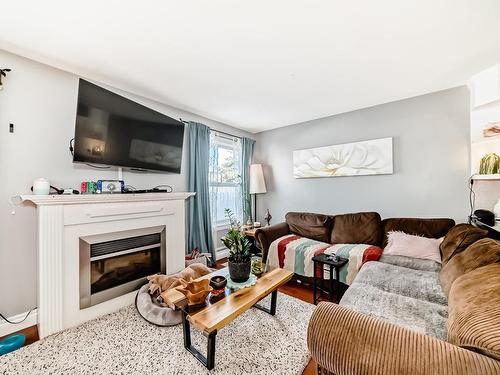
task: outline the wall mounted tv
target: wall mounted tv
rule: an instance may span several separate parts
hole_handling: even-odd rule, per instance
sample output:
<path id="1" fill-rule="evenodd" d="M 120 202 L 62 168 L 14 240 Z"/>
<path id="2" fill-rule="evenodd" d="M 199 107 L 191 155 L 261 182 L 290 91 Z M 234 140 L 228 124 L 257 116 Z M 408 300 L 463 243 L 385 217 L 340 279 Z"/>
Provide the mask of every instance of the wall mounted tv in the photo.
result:
<path id="1" fill-rule="evenodd" d="M 123 167 L 133 169 L 180 173 L 181 166 L 184 130 L 184 124 L 178 121 L 84 80 L 80 79 L 79 84 L 78 101 L 75 132 L 73 162 L 89 163 Z"/>

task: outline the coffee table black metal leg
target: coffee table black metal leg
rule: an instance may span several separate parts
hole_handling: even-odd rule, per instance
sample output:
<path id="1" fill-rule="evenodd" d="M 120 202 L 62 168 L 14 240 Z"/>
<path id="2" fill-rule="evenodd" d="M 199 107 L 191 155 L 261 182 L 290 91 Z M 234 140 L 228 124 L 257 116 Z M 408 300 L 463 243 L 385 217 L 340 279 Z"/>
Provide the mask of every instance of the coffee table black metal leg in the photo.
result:
<path id="1" fill-rule="evenodd" d="M 217 332 L 215 331 L 209 334 L 208 334 L 207 355 L 207 359 L 206 368 L 210 370 L 214 368 L 215 364 L 215 352 L 216 336 Z"/>
<path id="2" fill-rule="evenodd" d="M 257 304 L 253 305 L 258 309 L 268 313 L 273 316 L 275 315 L 276 311 L 277 300 L 277 296 L 278 290 L 274 290 L 271 295 L 271 304 L 270 308 L 267 308 L 261 305 Z"/>
<path id="3" fill-rule="evenodd" d="M 182 311 L 182 318 L 183 334 L 184 344 L 185 348 L 190 348 L 191 346 L 191 337 L 190 324 L 184 311 Z"/>
<path id="4" fill-rule="evenodd" d="M 208 334 L 207 353 L 206 357 L 194 347 L 192 346 L 191 339 L 191 333 L 189 320 L 187 318 L 187 314 L 182 310 L 182 320 L 184 341 L 184 345 L 186 349 L 208 369 L 211 370 L 215 367 L 215 348 L 217 330 Z"/>

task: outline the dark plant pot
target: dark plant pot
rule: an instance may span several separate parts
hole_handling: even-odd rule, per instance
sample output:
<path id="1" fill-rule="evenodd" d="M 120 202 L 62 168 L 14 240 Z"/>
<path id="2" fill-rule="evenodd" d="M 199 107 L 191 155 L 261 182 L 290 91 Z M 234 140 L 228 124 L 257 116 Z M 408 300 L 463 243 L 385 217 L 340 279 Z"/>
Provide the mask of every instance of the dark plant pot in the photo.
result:
<path id="1" fill-rule="evenodd" d="M 249 261 L 243 262 L 232 262 L 230 259 L 228 262 L 229 272 L 231 280 L 235 282 L 240 283 L 247 281 L 249 279 L 251 268 L 251 259 L 247 260 Z"/>

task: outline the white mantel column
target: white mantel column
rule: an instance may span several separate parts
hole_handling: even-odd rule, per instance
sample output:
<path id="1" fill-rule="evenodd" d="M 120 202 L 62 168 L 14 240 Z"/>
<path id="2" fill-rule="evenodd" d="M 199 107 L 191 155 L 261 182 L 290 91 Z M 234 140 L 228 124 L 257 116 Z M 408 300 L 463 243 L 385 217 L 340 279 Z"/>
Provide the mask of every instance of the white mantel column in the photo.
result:
<path id="1" fill-rule="evenodd" d="M 42 338 L 59 331 L 63 329 L 63 238 L 64 224 L 63 225 L 64 207 L 61 205 L 38 206 L 38 209 L 38 307 L 38 318 L 39 336 Z"/>

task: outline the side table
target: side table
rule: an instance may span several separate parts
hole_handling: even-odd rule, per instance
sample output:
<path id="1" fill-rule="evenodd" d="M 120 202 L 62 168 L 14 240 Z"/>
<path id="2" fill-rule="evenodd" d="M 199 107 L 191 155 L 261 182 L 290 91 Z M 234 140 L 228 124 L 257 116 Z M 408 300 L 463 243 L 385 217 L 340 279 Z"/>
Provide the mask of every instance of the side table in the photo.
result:
<path id="1" fill-rule="evenodd" d="M 317 289 L 320 289 L 320 293 L 325 290 L 324 266 L 326 265 L 329 266 L 329 287 L 328 292 L 329 300 L 333 302 L 333 296 L 335 291 L 334 284 L 333 272 L 335 269 L 335 283 L 339 283 L 339 272 L 340 268 L 348 263 L 348 259 L 343 258 L 328 254 L 320 254 L 312 258 L 313 264 L 313 271 L 314 275 L 313 280 L 313 302 L 316 306 L 317 302 Z M 318 266 L 321 269 L 320 274 L 321 286 L 318 285 L 318 279 L 317 270 Z"/>
<path id="2" fill-rule="evenodd" d="M 250 238 L 250 239 L 252 243 L 252 250 L 251 252 L 255 255 L 261 256 L 262 258 L 262 250 L 260 246 L 259 242 L 255 236 L 255 231 L 260 228 L 255 228 L 251 229 L 243 230 L 243 234 Z"/>

